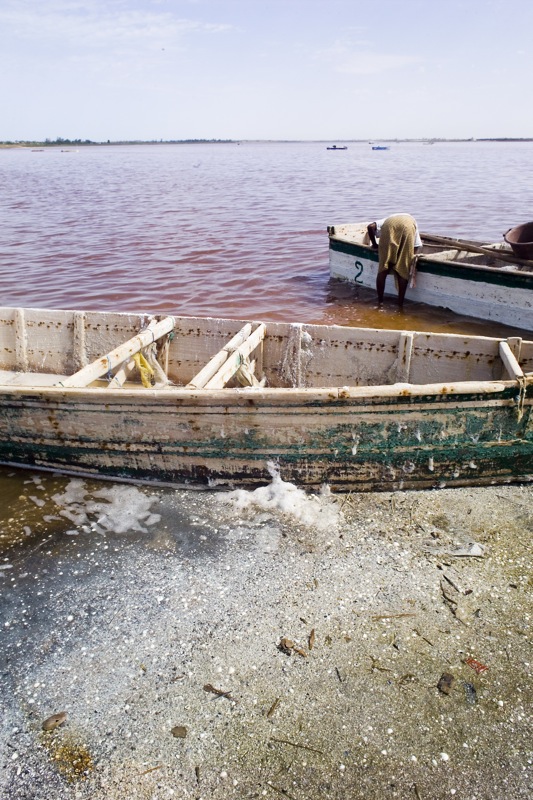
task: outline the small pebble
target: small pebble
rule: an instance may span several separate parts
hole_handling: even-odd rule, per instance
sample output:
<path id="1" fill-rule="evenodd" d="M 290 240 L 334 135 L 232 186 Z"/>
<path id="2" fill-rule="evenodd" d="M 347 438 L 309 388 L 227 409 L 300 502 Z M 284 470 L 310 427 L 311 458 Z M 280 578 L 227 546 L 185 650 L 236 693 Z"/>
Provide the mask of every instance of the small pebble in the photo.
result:
<path id="1" fill-rule="evenodd" d="M 67 718 L 67 712 L 59 712 L 59 713 L 52 715 L 43 721 L 42 726 L 43 731 L 51 731 L 63 724 Z"/>

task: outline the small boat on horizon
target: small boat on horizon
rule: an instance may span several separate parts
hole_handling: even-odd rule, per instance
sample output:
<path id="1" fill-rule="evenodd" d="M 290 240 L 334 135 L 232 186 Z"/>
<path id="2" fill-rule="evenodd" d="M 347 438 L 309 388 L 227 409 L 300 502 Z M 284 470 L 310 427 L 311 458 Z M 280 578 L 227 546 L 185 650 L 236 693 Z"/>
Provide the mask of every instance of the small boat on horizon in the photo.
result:
<path id="1" fill-rule="evenodd" d="M 379 145 L 372 145 L 372 150 L 377 150 L 375 151 L 384 150 L 389 150 L 390 148 L 389 146 Z"/>
<path id="2" fill-rule="evenodd" d="M 282 480 L 317 490 L 325 484 L 338 491 L 397 490 L 483 485 L 533 480 L 533 341 L 451 334 L 289 323 L 104 312 L 7 308 L 0 309 L 0 463 L 9 466 L 132 482 L 236 487 L 270 484 L 274 465 Z"/>
<path id="3" fill-rule="evenodd" d="M 347 146 L 343 146 L 333 145 L 331 146 L 327 146 L 327 150 L 347 150 L 348 148 Z"/>

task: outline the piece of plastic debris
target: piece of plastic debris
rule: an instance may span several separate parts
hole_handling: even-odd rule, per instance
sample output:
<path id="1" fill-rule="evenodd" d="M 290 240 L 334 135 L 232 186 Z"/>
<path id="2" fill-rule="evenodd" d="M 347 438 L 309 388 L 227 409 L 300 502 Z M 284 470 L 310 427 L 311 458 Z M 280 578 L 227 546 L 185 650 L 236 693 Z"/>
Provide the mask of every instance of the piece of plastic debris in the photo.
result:
<path id="1" fill-rule="evenodd" d="M 481 674 L 489 669 L 488 667 L 477 660 L 473 658 L 467 658 L 464 663 L 471 667 L 477 674 Z"/>
<path id="2" fill-rule="evenodd" d="M 461 547 L 448 551 L 448 555 L 455 557 L 480 557 L 484 556 L 485 551 L 482 545 L 475 542 L 465 547 Z"/>
<path id="3" fill-rule="evenodd" d="M 477 700 L 477 693 L 475 688 L 472 684 L 468 682 L 464 682 L 463 685 L 465 692 L 467 702 L 472 705 L 476 704 Z"/>

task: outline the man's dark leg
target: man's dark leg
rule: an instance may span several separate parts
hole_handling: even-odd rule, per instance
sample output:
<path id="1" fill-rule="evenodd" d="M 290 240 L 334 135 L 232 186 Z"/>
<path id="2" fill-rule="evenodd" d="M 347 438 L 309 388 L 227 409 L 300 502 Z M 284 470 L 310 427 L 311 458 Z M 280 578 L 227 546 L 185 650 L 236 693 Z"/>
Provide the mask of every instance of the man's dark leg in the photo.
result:
<path id="1" fill-rule="evenodd" d="M 378 298 L 378 302 L 380 306 L 383 301 L 386 277 L 387 277 L 387 270 L 383 270 L 379 271 L 377 276 L 376 283 L 376 287 Z"/>
<path id="2" fill-rule="evenodd" d="M 398 290 L 398 304 L 400 308 L 402 308 L 404 299 L 408 285 L 408 281 L 403 278 L 397 274 Z"/>

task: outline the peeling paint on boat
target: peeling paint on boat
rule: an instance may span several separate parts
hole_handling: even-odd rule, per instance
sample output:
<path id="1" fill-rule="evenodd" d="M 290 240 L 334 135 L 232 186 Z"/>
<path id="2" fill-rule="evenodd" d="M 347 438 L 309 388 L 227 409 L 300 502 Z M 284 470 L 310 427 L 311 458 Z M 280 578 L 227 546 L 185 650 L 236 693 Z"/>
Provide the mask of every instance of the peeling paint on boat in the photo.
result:
<path id="1" fill-rule="evenodd" d="M 244 388 L 232 385 L 215 390 L 186 388 L 193 375 L 241 328 L 243 321 L 177 318 L 168 356 L 170 385 L 152 389 L 132 382 L 115 391 L 99 380 L 85 388 L 65 388 L 58 383 L 82 364 L 90 363 L 138 332 L 145 322 L 144 315 L 25 310 L 18 315 L 19 336 L 24 319 L 24 345 L 15 343 L 15 309 L 0 309 L 0 463 L 134 480 L 221 485 L 251 485 L 270 481 L 269 461 L 278 464 L 281 477 L 313 488 L 325 483 L 338 490 L 383 490 L 483 484 L 533 478 L 533 342 L 511 342 L 524 372 L 523 381 L 509 380 L 499 356 L 500 339 L 446 334 L 413 333 L 408 380 L 395 382 L 394 377 L 406 374 L 401 342 L 405 332 L 309 325 L 299 325 L 299 337 L 306 337 L 306 355 L 293 371 L 302 385 L 290 385 L 287 375 L 287 353 L 294 346 L 294 326 L 270 322 L 256 361 L 269 386 Z M 36 365 L 45 362 L 52 373 L 40 373 Z M 20 358 L 28 368 L 20 373 Z"/>

